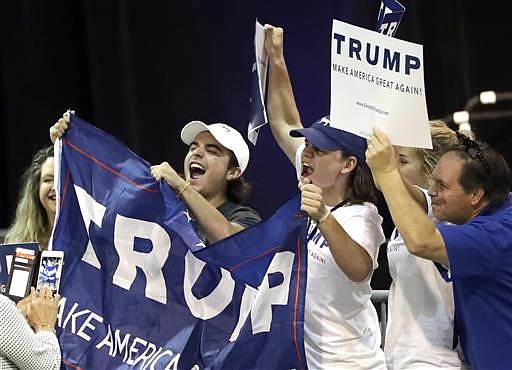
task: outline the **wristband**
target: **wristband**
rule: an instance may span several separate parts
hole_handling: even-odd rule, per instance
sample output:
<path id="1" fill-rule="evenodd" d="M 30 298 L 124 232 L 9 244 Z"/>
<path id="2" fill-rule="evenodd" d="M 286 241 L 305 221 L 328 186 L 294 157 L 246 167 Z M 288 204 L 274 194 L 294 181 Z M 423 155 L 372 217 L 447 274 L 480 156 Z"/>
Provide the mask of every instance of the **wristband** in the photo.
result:
<path id="1" fill-rule="evenodd" d="M 328 218 L 331 213 L 330 211 L 327 211 L 325 215 L 320 218 L 317 222 L 317 224 L 321 224 L 323 222 Z"/>
<path id="2" fill-rule="evenodd" d="M 178 193 L 178 196 L 181 197 L 181 196 L 186 189 L 190 186 L 192 185 L 188 182 L 186 182 L 186 184 L 182 187 Z"/>

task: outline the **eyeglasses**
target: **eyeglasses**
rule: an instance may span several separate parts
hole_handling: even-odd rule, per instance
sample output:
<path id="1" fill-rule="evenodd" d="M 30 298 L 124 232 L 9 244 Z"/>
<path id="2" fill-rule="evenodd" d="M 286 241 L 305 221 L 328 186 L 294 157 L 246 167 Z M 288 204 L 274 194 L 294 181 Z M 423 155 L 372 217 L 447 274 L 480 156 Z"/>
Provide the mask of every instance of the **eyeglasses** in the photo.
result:
<path id="1" fill-rule="evenodd" d="M 483 155 L 483 151 L 485 148 L 485 146 L 475 141 L 463 134 L 457 132 L 457 136 L 460 143 L 463 149 L 468 155 L 472 159 L 478 161 L 483 167 L 485 171 L 489 174 L 490 172 L 490 168 L 488 164 Z"/>

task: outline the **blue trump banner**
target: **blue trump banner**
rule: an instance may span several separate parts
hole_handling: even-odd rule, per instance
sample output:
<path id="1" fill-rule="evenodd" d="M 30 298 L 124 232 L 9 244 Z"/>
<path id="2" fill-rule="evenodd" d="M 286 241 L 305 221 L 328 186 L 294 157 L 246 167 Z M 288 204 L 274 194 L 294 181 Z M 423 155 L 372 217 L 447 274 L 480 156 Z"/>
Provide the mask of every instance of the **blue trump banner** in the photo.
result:
<path id="1" fill-rule="evenodd" d="M 405 7 L 396 0 L 381 0 L 381 3 L 378 15 L 377 22 L 376 31 L 385 35 L 393 37 L 397 30 L 404 13 L 405 13 Z"/>
<path id="2" fill-rule="evenodd" d="M 148 163 L 137 156 L 116 139 L 71 114 L 71 124 L 63 139 L 56 144 L 57 171 L 58 213 L 51 244 L 54 250 L 63 250 L 65 254 L 58 319 L 58 333 L 65 368 L 96 369 L 265 369 L 306 368 L 303 341 L 303 318 L 306 277 L 305 220 L 298 212 L 299 200 L 295 197 L 278 210 L 276 214 L 262 223 L 206 248 L 196 234 L 187 209 L 168 185 L 152 178 Z"/>

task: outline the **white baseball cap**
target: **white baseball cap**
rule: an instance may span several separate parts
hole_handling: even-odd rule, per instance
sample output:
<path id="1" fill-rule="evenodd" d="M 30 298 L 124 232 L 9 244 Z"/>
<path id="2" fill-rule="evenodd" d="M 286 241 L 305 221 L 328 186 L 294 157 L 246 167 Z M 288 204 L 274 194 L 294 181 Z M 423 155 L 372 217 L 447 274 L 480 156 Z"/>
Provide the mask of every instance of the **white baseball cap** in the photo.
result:
<path id="1" fill-rule="evenodd" d="M 181 139 L 185 144 L 190 145 L 195 139 L 198 134 L 205 131 L 209 131 L 220 144 L 233 152 L 237 160 L 242 173 L 244 172 L 247 167 L 249 159 L 249 149 L 241 134 L 235 129 L 223 123 L 216 123 L 208 125 L 201 121 L 191 121 L 182 128 L 181 135 Z"/>

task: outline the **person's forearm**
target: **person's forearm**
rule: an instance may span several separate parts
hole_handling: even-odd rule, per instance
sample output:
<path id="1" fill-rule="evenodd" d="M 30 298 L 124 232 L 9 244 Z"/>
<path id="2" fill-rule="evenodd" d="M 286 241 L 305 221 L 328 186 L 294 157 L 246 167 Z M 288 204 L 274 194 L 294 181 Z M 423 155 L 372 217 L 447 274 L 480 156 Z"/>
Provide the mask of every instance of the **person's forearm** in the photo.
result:
<path id="1" fill-rule="evenodd" d="M 244 229 L 241 225 L 228 221 L 225 216 L 221 214 L 218 210 L 191 186 L 187 186 L 185 190 L 181 192 L 180 196 L 185 202 L 190 210 L 193 214 L 203 233 L 206 239 L 211 243 L 221 240 Z"/>
<path id="2" fill-rule="evenodd" d="M 276 122 L 289 126 L 290 129 L 302 126 L 301 124 L 300 115 L 298 111 L 293 93 L 292 87 L 288 72 L 284 58 L 277 58 L 274 60 L 269 60 L 269 86 L 267 98 L 267 104 L 269 119 L 271 123 Z"/>
<path id="3" fill-rule="evenodd" d="M 401 235 L 409 251 L 417 256 L 438 261 L 444 264 L 448 264 L 443 241 L 435 226 L 422 207 L 411 195 L 403 181 L 398 170 L 396 169 L 392 171 L 378 176 L 378 180 L 393 220 Z"/>
<path id="4" fill-rule="evenodd" d="M 301 120 L 294 97 L 291 83 L 284 58 L 280 57 L 269 61 L 269 83 L 267 95 L 267 112 L 270 126 L 276 140 L 291 162 L 295 163 L 295 152 L 301 141 L 289 136 L 289 131 L 293 129 L 302 128 Z"/>
<path id="5" fill-rule="evenodd" d="M 331 214 L 324 221 L 320 223 L 319 228 L 328 244 L 332 255 L 335 261 L 339 267 L 349 279 L 355 282 L 361 282 L 367 279 L 373 268 L 373 262 L 368 252 L 352 239 Z"/>
<path id="6" fill-rule="evenodd" d="M 428 213 L 428 206 L 427 201 L 425 195 L 419 188 L 408 181 L 402 178 L 403 181 L 406 188 L 408 192 L 413 198 L 415 202 L 421 206 L 425 213 Z"/>

